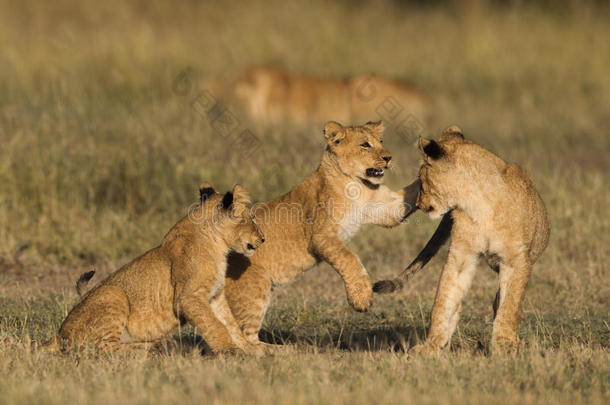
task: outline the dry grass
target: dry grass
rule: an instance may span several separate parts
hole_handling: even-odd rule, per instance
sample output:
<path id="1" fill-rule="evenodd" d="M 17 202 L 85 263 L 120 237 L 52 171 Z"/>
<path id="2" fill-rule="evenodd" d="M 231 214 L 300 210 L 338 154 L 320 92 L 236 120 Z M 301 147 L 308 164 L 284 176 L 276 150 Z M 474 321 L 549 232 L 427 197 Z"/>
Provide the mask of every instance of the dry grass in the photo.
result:
<path id="1" fill-rule="evenodd" d="M 610 44 L 607 40 L 608 10 L 584 6 L 556 11 L 524 8 L 407 7 L 384 1 L 357 5 L 285 2 L 263 7 L 253 2 L 167 4 L 159 2 L 16 2 L 3 0 L 0 5 L 0 378 L 0 403 L 291 402 L 298 403 L 411 402 L 608 402 L 610 394 L 609 245 L 610 164 L 606 155 L 610 147 Z M 465 305 L 464 316 L 446 359 L 405 359 L 400 349 L 423 337 L 442 259 L 437 259 L 399 295 L 378 298 L 369 314 L 354 314 L 347 306 L 339 277 L 325 264 L 276 293 L 265 323 L 263 338 L 295 345 L 287 354 L 263 359 L 207 358 L 194 353 L 149 357 L 92 359 L 50 355 L 31 349 L 30 341 L 51 337 L 76 298 L 71 286 L 79 273 L 93 266 L 103 275 L 155 244 L 196 199 L 197 184 L 206 179 L 224 190 L 239 181 L 260 201 L 284 193 L 315 168 L 323 146 L 320 128 L 265 128 L 249 122 L 238 110 L 235 114 L 261 141 L 254 155 L 214 131 L 207 118 L 191 108 L 190 101 L 208 77 L 229 74 L 248 63 L 274 63 L 299 72 L 342 75 L 372 71 L 414 81 L 430 97 L 431 113 L 423 123 L 424 135 L 435 136 L 446 125 L 456 123 L 473 139 L 525 167 L 536 183 L 551 214 L 551 244 L 535 268 L 527 295 L 520 335 L 526 343 L 520 354 L 504 357 L 485 356 L 496 275 L 482 267 Z M 390 276 L 410 261 L 436 226 L 419 213 L 398 229 L 364 228 L 352 244 L 375 279 Z M 388 123 L 387 143 L 398 165 L 387 181 L 394 188 L 409 183 L 416 173 L 418 159 L 411 139 L 400 138 Z M 188 67 L 193 84 L 188 97 L 175 92 L 175 78 Z"/>

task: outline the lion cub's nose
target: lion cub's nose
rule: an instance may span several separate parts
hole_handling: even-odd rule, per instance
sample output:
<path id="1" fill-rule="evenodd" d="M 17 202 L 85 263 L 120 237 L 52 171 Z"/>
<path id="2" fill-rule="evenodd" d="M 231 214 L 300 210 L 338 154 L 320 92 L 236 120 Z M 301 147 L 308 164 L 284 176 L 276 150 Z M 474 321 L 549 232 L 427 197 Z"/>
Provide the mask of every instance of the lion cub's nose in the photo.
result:
<path id="1" fill-rule="evenodd" d="M 388 155 L 387 156 L 383 156 L 382 159 L 387 163 L 389 163 L 391 161 L 392 157 L 393 156 Z"/>

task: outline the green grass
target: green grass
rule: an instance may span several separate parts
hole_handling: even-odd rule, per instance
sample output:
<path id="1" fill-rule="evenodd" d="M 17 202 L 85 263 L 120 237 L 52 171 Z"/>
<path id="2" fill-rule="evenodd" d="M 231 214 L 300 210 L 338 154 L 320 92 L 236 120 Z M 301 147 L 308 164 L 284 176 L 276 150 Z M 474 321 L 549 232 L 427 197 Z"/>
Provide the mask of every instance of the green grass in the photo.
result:
<path id="1" fill-rule="evenodd" d="M 4 403 L 292 402 L 296 403 L 419 402 L 605 403 L 610 397 L 610 306 L 609 263 L 610 145 L 610 45 L 607 40 L 608 9 L 566 2 L 569 8 L 504 7 L 414 7 L 392 2 L 325 3 L 276 2 L 268 7 L 249 2 L 167 4 L 155 1 L 138 4 L 123 2 L 1 2 L 0 21 L 0 399 Z M 327 264 L 317 267 L 293 284 L 277 290 L 264 324 L 263 339 L 293 345 L 287 354 L 261 359 L 200 357 L 198 351 L 146 357 L 81 358 L 49 354 L 32 349 L 31 342 L 51 337 L 76 299 L 73 284 L 79 273 L 94 266 L 102 276 L 154 245 L 197 199 L 197 186 L 205 180 L 224 190 L 239 181 L 260 201 L 288 191 L 315 168 L 324 145 L 320 127 L 264 127 L 249 121 L 242 111 L 232 108 L 242 128 L 252 130 L 261 144 L 252 155 L 213 129 L 208 118 L 192 108 L 191 102 L 209 77 L 227 76 L 250 63 L 276 64 L 301 73 L 339 76 L 371 72 L 411 80 L 429 97 L 429 116 L 422 120 L 423 135 L 436 136 L 449 124 L 459 125 L 469 137 L 529 171 L 547 206 L 553 229 L 549 246 L 533 270 L 519 332 L 525 346 L 515 355 L 488 357 L 486 350 L 491 331 L 491 306 L 497 281 L 495 274 L 482 266 L 464 306 L 463 316 L 449 352 L 444 359 L 405 359 L 402 349 L 424 337 L 443 257 L 437 258 L 398 295 L 377 297 L 372 310 L 362 315 L 349 310 L 340 278 Z M 413 259 L 437 225 L 418 213 L 398 229 L 363 228 L 351 244 L 375 280 L 393 275 Z M 402 139 L 387 121 L 386 143 L 397 163 L 387 182 L 393 189 L 412 182 L 419 164 L 414 139 Z M 176 92 L 175 81 L 189 68 L 189 93 Z"/>

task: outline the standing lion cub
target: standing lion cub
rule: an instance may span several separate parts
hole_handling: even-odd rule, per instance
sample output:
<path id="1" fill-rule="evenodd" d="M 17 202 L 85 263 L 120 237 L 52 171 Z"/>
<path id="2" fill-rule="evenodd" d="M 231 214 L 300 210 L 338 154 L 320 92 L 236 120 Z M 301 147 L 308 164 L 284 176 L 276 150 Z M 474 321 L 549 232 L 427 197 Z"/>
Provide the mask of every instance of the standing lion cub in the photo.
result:
<path id="1" fill-rule="evenodd" d="M 264 241 L 263 235 L 250 216 L 248 194 L 237 184 L 230 193 L 219 194 L 207 183 L 200 188 L 201 204 L 180 221 L 168 232 L 160 246 L 154 248 L 118 270 L 85 295 L 83 299 L 72 309 L 49 348 L 60 349 L 91 344 L 100 352 L 146 348 L 172 334 L 183 322 L 189 322 L 200 330 L 206 343 L 215 351 L 241 349 L 249 353 L 262 353 L 262 344 L 258 347 L 246 342 L 231 313 L 224 295 L 224 287 L 227 257 L 230 249 L 249 257 Z M 77 289 L 81 288 L 82 280 L 78 280 Z M 87 274 L 85 280 L 93 275 Z"/>
<path id="2" fill-rule="evenodd" d="M 433 237 L 415 261 L 397 279 L 380 281 L 375 286 L 375 292 L 390 292 L 401 287 L 403 281 L 420 268 L 438 251 L 450 232 L 451 242 L 448 259 L 442 271 L 432 311 L 430 330 L 425 344 L 412 348 L 414 352 L 435 353 L 447 345 L 457 325 L 462 301 L 471 285 L 479 258 L 484 257 L 491 268 L 499 274 L 499 287 L 493 307 L 494 315 L 492 338 L 492 350 L 517 343 L 517 328 L 526 286 L 530 276 L 532 266 L 547 246 L 550 228 L 544 204 L 526 172 L 514 163 L 507 163 L 494 154 L 465 139 L 459 127 L 451 126 L 442 133 L 439 142 L 421 138 L 419 145 L 424 160 L 419 173 L 421 187 L 416 206 L 433 218 L 444 217 Z"/>

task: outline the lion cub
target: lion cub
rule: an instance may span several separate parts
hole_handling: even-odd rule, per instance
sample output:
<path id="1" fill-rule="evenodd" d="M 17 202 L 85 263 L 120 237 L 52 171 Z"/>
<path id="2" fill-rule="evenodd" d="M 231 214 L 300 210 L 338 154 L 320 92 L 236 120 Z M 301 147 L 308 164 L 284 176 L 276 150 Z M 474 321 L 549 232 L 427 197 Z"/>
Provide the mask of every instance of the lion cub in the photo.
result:
<path id="1" fill-rule="evenodd" d="M 160 246 L 154 248 L 118 270 L 85 295 L 69 314 L 49 347 L 57 349 L 92 344 L 101 352 L 147 348 L 169 336 L 184 322 L 189 322 L 200 330 L 206 343 L 215 351 L 241 349 L 250 353 L 262 353 L 260 348 L 246 342 L 233 317 L 224 296 L 224 289 L 227 255 L 231 250 L 250 257 L 264 241 L 264 237 L 250 215 L 248 194 L 237 184 L 230 193 L 219 194 L 207 183 L 200 188 L 201 203 L 169 231 Z"/>
<path id="2" fill-rule="evenodd" d="M 231 309 L 247 340 L 259 344 L 259 331 L 270 301 L 273 289 L 297 279 L 312 267 L 324 261 L 331 265 L 343 279 L 348 302 L 356 311 L 367 311 L 373 300 L 372 285 L 365 266 L 347 244 L 364 224 L 374 224 L 386 227 L 399 226 L 414 210 L 419 188 L 419 181 L 396 192 L 383 185 L 385 173 L 391 166 L 392 156 L 383 144 L 383 123 L 372 122 L 359 126 L 346 126 L 330 121 L 324 127 L 325 148 L 318 169 L 288 193 L 273 200 L 256 204 L 252 210 L 267 239 L 266 243 L 248 260 L 230 255 L 227 268 L 226 296 Z"/>
<path id="3" fill-rule="evenodd" d="M 419 174 L 421 188 L 416 205 L 433 219 L 445 215 L 435 235 L 437 243 L 418 266 L 422 266 L 440 247 L 446 239 L 442 234 L 446 231 L 450 232 L 451 241 L 448 258 L 441 275 L 431 316 L 430 330 L 425 344 L 412 348 L 416 352 L 432 353 L 440 350 L 448 344 L 457 324 L 462 302 L 470 286 L 480 257 L 485 258 L 490 267 L 499 274 L 499 287 L 493 307 L 494 315 L 492 338 L 492 349 L 514 345 L 517 341 L 517 328 L 526 286 L 530 276 L 532 266 L 547 246 L 550 229 L 545 207 L 531 180 L 523 169 L 512 163 L 507 163 L 491 152 L 465 139 L 460 129 L 454 125 L 444 130 L 439 141 L 420 139 L 419 147 L 423 155 L 423 162 Z M 401 284 L 400 277 L 389 284 L 377 283 L 377 291 L 384 292 L 381 287 Z M 401 276 L 405 279 L 409 274 L 408 268 Z"/>

